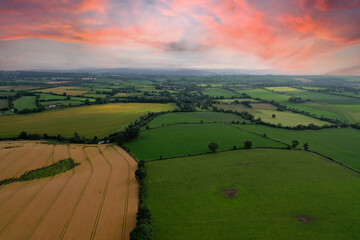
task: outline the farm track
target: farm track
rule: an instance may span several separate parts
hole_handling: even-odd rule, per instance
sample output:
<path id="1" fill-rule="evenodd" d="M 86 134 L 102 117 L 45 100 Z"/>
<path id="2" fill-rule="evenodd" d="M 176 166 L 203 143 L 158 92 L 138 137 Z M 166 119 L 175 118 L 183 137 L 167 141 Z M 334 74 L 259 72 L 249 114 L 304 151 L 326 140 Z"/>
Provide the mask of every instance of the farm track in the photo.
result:
<path id="1" fill-rule="evenodd" d="M 75 174 L 75 169 L 73 168 L 70 176 L 52 201 L 51 202 L 45 211 L 42 215 L 37 221 L 35 225 L 32 229 L 30 233 L 26 239 L 27 240 L 31 239 L 33 235 L 43 220 L 54 205 L 57 200 L 58 200 L 60 196 L 63 192 L 70 181 L 74 176 Z M 70 147 L 70 145 L 69 144 L 67 149 L 68 151 L 68 157 L 71 158 Z"/>
<path id="2" fill-rule="evenodd" d="M 62 230 L 58 239 L 60 240 L 63 239 L 65 234 L 76 211 L 79 205 L 88 186 L 92 176 L 94 172 L 94 169 L 92 164 L 87 154 L 86 155 L 85 147 L 82 148 L 86 161 L 91 169 L 90 173 L 85 183 L 82 188 L 79 196 L 64 226 Z"/>
<path id="3" fill-rule="evenodd" d="M 123 159 L 124 159 L 128 167 L 128 171 L 126 187 L 125 203 L 124 210 L 122 227 L 121 240 L 125 240 L 126 238 L 126 228 L 128 208 L 129 197 L 130 185 L 130 178 L 131 168 L 130 164 L 126 158 L 120 154 L 116 148 L 112 147 L 119 156 Z"/>
<path id="4" fill-rule="evenodd" d="M 90 239 L 94 239 L 95 237 L 97 228 L 99 221 L 106 196 L 108 190 L 109 184 L 111 177 L 113 169 L 112 165 L 109 160 L 105 157 L 103 153 L 98 146 L 97 148 L 102 157 L 104 158 L 108 165 L 110 170 L 109 169 L 109 174 L 108 174 L 104 190 L 102 196 L 100 204 L 92 230 Z"/>

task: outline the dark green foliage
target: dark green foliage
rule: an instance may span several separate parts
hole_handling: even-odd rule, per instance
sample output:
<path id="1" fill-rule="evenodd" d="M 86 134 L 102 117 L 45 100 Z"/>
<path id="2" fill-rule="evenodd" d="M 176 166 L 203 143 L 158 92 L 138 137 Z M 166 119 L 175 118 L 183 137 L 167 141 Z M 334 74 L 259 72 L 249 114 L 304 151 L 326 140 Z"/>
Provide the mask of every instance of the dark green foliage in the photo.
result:
<path id="1" fill-rule="evenodd" d="M 244 148 L 247 149 L 251 149 L 252 145 L 252 142 L 250 141 L 246 141 L 244 144 Z"/>
<path id="2" fill-rule="evenodd" d="M 212 153 L 215 153 L 216 151 L 219 147 L 219 145 L 217 143 L 213 142 L 211 142 L 208 146 Z"/>
<path id="3" fill-rule="evenodd" d="M 145 221 L 149 224 L 151 224 L 151 213 L 147 206 L 144 204 L 143 204 L 139 206 L 137 216 L 137 221 Z"/>
<path id="4" fill-rule="evenodd" d="M 79 163 L 75 163 L 73 159 L 69 158 L 68 159 L 62 160 L 52 165 L 34 170 L 31 171 L 26 173 L 19 178 L 20 181 L 28 181 L 30 180 L 44 178 L 56 175 L 67 171 L 79 165 Z"/>
<path id="5" fill-rule="evenodd" d="M 41 168 L 34 170 L 31 171 L 24 174 L 18 178 L 5 179 L 5 180 L 0 181 L 0 186 L 3 185 L 9 184 L 14 182 L 25 181 L 29 181 L 31 180 L 44 178 L 57 175 L 58 174 L 65 172 L 79 165 L 79 163 L 75 163 L 73 159 L 69 158 L 68 159 L 62 160 L 52 165 Z"/>
<path id="6" fill-rule="evenodd" d="M 308 151 L 309 149 L 309 145 L 306 141 L 306 144 L 305 142 L 303 146 L 305 151 Z"/>
<path id="7" fill-rule="evenodd" d="M 138 225 L 132 232 L 131 230 L 130 236 L 130 240 L 149 240 L 153 239 L 152 234 L 153 231 L 152 226 L 146 223 L 145 223 Z"/>
<path id="8" fill-rule="evenodd" d="M 141 180 L 145 178 L 146 176 L 146 172 L 145 168 L 141 167 L 142 168 L 137 169 L 135 172 L 136 179 Z"/>
<path id="9" fill-rule="evenodd" d="M 296 148 L 298 146 L 299 142 L 297 140 L 293 140 L 292 143 L 292 147 Z"/>

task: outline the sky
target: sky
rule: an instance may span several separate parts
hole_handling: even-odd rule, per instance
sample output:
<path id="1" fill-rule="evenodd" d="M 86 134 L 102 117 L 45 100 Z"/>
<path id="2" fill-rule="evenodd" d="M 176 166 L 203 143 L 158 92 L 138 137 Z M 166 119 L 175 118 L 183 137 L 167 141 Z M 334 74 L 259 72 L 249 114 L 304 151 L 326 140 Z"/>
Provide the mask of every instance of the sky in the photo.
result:
<path id="1" fill-rule="evenodd" d="M 54 69 L 105 68 L 193 68 L 270 70 L 287 74 L 360 74 L 360 0 L 170 0 L 0 0 L 0 69 L 6 70 L 29 69 Z"/>

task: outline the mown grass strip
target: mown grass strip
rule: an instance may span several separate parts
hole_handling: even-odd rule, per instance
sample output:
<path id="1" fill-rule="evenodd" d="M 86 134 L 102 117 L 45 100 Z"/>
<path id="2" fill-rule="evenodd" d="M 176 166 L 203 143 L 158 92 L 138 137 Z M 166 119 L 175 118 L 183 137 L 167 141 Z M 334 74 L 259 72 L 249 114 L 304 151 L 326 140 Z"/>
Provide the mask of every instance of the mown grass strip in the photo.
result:
<path id="1" fill-rule="evenodd" d="M 8 184 L 15 182 L 29 181 L 31 180 L 44 178 L 57 175 L 58 174 L 65 172 L 79 165 L 81 163 L 75 163 L 73 159 L 69 158 L 60 161 L 52 165 L 37 169 L 24 173 L 23 175 L 18 178 L 13 178 L 7 179 L 0 181 L 0 186 Z"/>

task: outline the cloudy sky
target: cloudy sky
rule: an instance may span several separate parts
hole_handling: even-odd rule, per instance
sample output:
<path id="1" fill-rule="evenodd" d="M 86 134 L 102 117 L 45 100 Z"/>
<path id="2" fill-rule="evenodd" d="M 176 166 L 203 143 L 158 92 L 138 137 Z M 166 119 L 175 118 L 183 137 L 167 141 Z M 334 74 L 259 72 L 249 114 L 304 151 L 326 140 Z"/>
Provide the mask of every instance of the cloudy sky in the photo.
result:
<path id="1" fill-rule="evenodd" d="M 311 74 L 360 74 L 360 0 L 169 0 L 0 0 L 0 69 L 71 69 L 92 67 L 101 68 L 126 68 L 130 67 L 159 68 L 219 68 L 242 69 L 271 69 L 286 73 Z"/>

